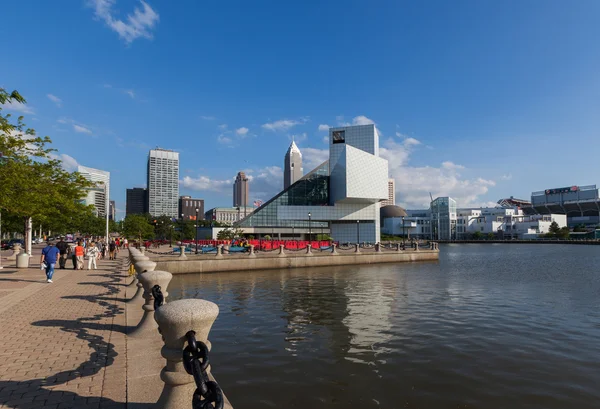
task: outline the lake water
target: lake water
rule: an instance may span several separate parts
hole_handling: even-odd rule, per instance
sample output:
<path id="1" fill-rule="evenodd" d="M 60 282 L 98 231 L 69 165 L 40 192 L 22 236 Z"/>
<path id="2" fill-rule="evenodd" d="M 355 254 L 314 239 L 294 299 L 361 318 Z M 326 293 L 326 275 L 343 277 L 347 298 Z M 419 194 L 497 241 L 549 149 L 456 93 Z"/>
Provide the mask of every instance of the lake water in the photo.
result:
<path id="1" fill-rule="evenodd" d="M 440 262 L 330 268 L 322 268 L 175 276 L 169 289 L 172 298 L 202 298 L 218 303 L 221 312 L 209 336 L 213 345 L 211 362 L 214 374 L 235 408 L 436 408 L 600 408 L 600 247 L 571 245 L 509 245 L 463 244 L 441 246 Z"/>

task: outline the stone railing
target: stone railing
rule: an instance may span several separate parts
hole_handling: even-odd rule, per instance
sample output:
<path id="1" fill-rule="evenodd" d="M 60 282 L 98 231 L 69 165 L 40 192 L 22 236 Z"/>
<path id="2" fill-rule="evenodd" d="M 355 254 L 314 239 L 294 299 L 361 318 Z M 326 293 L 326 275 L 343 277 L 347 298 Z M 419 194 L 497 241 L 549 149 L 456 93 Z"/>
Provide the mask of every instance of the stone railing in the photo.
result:
<path id="1" fill-rule="evenodd" d="M 167 289 L 172 277 L 171 273 L 164 271 L 155 271 L 156 263 L 152 262 L 137 249 L 130 247 L 129 252 L 129 260 L 134 265 L 137 277 L 133 280 L 138 286 L 136 293 L 128 302 L 133 303 L 143 297 L 145 301 L 142 307 L 144 314 L 138 325 L 128 335 L 135 338 L 152 337 L 157 331 L 161 334 L 164 345 L 161 350 L 161 354 L 167 363 L 159 375 L 165 386 L 156 405 L 157 408 L 172 409 L 219 408 L 233 408 L 212 376 L 209 361 L 209 353 L 211 346 L 208 337 L 211 328 L 218 315 L 219 310 L 217 305 L 208 301 L 196 299 L 184 299 L 165 304 L 165 300 L 168 295 Z"/>

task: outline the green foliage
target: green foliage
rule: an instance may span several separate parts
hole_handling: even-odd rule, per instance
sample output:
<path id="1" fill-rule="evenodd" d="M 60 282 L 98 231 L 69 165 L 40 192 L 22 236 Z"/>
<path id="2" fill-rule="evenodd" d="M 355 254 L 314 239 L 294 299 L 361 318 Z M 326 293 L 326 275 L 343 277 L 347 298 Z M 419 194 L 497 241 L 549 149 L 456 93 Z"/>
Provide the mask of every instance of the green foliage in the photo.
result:
<path id="1" fill-rule="evenodd" d="M 555 221 L 553 221 L 550 226 L 549 229 L 549 233 L 551 233 L 554 235 L 556 235 L 560 230 L 560 228 L 557 222 Z"/>
<path id="2" fill-rule="evenodd" d="M 271 240 L 271 236 L 270 235 L 266 235 L 262 238 L 265 240 Z"/>
<path id="3" fill-rule="evenodd" d="M 236 228 L 230 228 L 228 227 L 218 232 L 217 237 L 218 240 L 233 240 L 231 239 L 242 237 L 242 236 L 244 232 L 242 229 Z"/>
<path id="4" fill-rule="evenodd" d="M 483 235 L 480 231 L 475 231 L 472 235 L 472 239 L 474 240 L 478 240 L 482 239 Z"/>
<path id="5" fill-rule="evenodd" d="M 402 237 L 391 235 L 381 234 L 381 241 L 402 241 L 403 239 Z M 331 237 L 325 234 L 323 236 L 327 237 L 322 240 L 331 240 Z"/>
<path id="6" fill-rule="evenodd" d="M 133 214 L 131 215 L 127 215 L 123 221 L 123 234 L 128 238 L 141 240 L 144 239 L 150 239 L 154 237 L 154 226 L 151 224 L 146 215 Z"/>
<path id="7" fill-rule="evenodd" d="M 317 237 L 317 241 L 331 241 L 332 239 L 330 235 L 326 234 L 318 234 Z"/>
<path id="8" fill-rule="evenodd" d="M 491 232 L 487 234 L 488 241 L 489 240 L 493 240 L 495 237 L 494 233 Z"/>
<path id="9" fill-rule="evenodd" d="M 568 227 L 566 226 L 561 228 L 560 229 L 556 235 L 558 238 L 563 239 L 568 239 L 570 235 L 570 232 Z"/>
<path id="10" fill-rule="evenodd" d="M 24 219 L 32 217 L 35 226 L 41 224 L 51 230 L 59 233 L 76 227 L 78 218 L 82 215 L 89 215 L 89 209 L 79 202 L 85 193 L 85 189 L 94 185 L 77 173 L 71 173 L 64 170 L 54 153 L 55 149 L 50 148 L 51 141 L 49 137 L 39 137 L 33 129 L 27 127 L 23 121 L 23 116 L 18 117 L 15 122 L 10 114 L 3 115 L 0 108 L 0 197 L 0 208 L 5 216 Z M 0 87 L 0 103 L 26 103 L 25 99 L 16 91 L 9 93 Z"/>
<path id="11" fill-rule="evenodd" d="M 573 231 L 576 232 L 587 232 L 587 230 L 584 224 L 580 224 L 576 226 L 575 226 Z"/>

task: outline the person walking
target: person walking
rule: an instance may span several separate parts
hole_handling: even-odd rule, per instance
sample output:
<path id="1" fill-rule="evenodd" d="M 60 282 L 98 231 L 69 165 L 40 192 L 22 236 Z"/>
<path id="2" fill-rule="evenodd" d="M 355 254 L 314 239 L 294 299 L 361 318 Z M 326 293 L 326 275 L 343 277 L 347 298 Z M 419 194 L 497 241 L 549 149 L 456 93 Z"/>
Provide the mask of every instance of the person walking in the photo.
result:
<path id="1" fill-rule="evenodd" d="M 115 256 L 116 244 L 114 240 L 110 242 L 109 247 L 109 260 L 115 260 Z"/>
<path id="2" fill-rule="evenodd" d="M 99 257 L 100 253 L 98 248 L 95 244 L 94 242 L 91 242 L 86 251 L 88 259 L 88 270 L 91 270 L 93 265 L 93 269 L 97 269 L 97 260 Z"/>
<path id="3" fill-rule="evenodd" d="M 59 263 L 60 269 L 64 269 L 67 267 L 65 267 L 67 259 L 67 252 L 69 245 L 61 238 L 55 247 L 59 250 L 60 254 Z"/>
<path id="4" fill-rule="evenodd" d="M 52 242 L 48 242 L 46 247 L 42 250 L 40 264 L 43 266 L 45 262 L 46 275 L 48 283 L 53 283 L 52 279 L 54 272 L 54 268 L 60 253 L 59 249 L 53 246 Z"/>
<path id="5" fill-rule="evenodd" d="M 70 257 L 72 261 L 73 265 L 73 269 L 77 269 L 77 259 L 75 253 L 75 244 L 70 244 L 68 248 L 68 257 Z"/>
<path id="6" fill-rule="evenodd" d="M 84 265 L 84 257 L 85 251 L 83 245 L 81 241 L 77 243 L 77 245 L 74 250 L 74 253 L 76 257 L 77 263 L 76 269 L 78 270 L 82 270 Z"/>

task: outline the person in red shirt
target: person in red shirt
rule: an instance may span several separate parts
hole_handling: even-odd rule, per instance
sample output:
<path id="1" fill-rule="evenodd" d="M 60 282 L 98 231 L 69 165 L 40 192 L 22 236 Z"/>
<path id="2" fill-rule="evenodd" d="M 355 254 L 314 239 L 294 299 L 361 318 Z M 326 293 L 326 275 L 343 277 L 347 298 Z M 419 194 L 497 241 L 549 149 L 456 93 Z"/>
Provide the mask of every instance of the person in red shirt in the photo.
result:
<path id="1" fill-rule="evenodd" d="M 83 245 L 83 244 L 80 240 L 74 250 L 74 253 L 76 257 L 77 263 L 77 267 L 78 271 L 83 269 L 84 261 L 84 257 L 85 251 Z"/>

